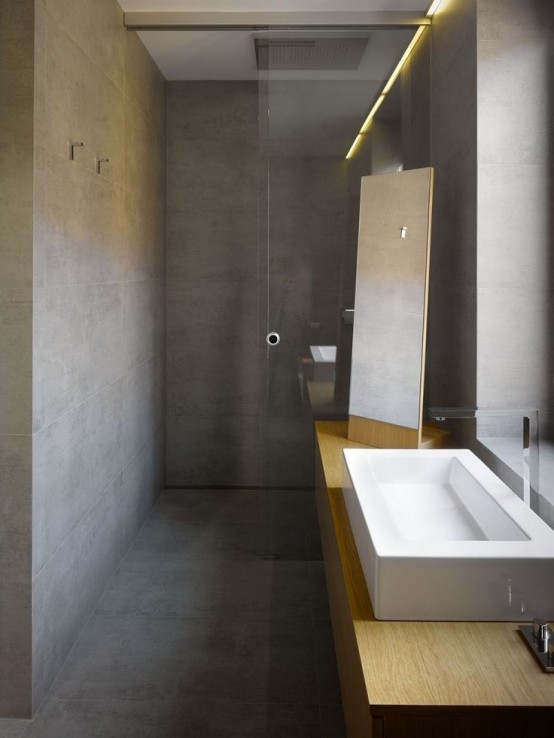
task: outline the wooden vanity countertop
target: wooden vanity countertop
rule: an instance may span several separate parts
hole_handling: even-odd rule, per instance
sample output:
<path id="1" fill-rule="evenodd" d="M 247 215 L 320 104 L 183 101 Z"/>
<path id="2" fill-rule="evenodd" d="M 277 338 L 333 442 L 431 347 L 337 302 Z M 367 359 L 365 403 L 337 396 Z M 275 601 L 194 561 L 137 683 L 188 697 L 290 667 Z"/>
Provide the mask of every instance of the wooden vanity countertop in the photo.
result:
<path id="1" fill-rule="evenodd" d="M 342 451 L 346 448 L 364 448 L 361 444 L 347 440 L 347 421 L 316 421 L 316 434 L 349 608 L 353 623 L 356 642 L 370 705 L 443 707 L 448 706 L 554 707 L 554 674 L 544 673 L 525 644 L 514 623 L 488 622 L 405 622 L 379 621 L 375 619 L 351 531 L 342 493 L 343 468 Z M 554 586 L 553 581 L 544 586 Z"/>

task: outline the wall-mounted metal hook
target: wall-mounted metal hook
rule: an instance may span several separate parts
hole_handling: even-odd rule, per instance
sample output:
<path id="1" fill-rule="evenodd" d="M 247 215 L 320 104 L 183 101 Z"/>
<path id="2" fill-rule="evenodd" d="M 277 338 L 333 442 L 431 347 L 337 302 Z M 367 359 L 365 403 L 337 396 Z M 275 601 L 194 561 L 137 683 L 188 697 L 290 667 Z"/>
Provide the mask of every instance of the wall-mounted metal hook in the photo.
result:
<path id="1" fill-rule="evenodd" d="M 400 238 L 402 239 L 406 239 L 408 230 L 409 229 L 405 226 L 404 226 L 400 228 Z"/>
<path id="2" fill-rule="evenodd" d="M 97 174 L 101 174 L 101 164 L 104 163 L 109 163 L 109 158 L 105 158 L 99 159 L 97 157 L 96 162 L 96 170 Z"/>
<path id="3" fill-rule="evenodd" d="M 74 160 L 75 158 L 75 148 L 78 147 L 84 147 L 84 143 L 82 142 L 74 142 L 70 144 L 70 160 Z"/>

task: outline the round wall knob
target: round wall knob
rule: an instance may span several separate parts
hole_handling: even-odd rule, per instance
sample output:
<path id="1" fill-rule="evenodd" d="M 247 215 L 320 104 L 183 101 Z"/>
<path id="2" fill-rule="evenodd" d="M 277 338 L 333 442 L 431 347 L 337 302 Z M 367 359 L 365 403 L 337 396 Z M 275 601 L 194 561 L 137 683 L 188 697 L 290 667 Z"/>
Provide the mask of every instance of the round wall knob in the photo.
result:
<path id="1" fill-rule="evenodd" d="M 274 332 L 270 332 L 266 337 L 266 343 L 270 346 L 274 346 L 278 345 L 280 341 L 280 337 L 278 333 Z"/>

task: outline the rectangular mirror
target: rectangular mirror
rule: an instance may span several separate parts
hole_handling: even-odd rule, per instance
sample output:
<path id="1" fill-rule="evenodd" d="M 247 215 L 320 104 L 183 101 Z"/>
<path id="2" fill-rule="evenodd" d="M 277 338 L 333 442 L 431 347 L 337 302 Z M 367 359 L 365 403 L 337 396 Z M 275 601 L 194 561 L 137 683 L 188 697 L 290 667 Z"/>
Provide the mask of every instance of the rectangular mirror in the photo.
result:
<path id="1" fill-rule="evenodd" d="M 433 184 L 433 168 L 427 168 L 363 177 L 361 187 L 360 213 L 351 378 L 349 438 L 360 442 L 382 447 L 418 448 L 422 440 L 422 413 Z"/>

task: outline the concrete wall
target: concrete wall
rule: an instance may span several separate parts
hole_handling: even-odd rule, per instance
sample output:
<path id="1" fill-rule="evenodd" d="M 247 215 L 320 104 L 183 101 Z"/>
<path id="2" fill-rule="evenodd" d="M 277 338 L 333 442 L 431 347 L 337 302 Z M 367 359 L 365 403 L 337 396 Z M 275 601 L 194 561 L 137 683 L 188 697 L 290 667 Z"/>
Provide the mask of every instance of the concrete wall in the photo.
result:
<path id="1" fill-rule="evenodd" d="M 299 359 L 309 354 L 309 343 L 337 343 L 340 324 L 339 307 L 351 307 L 353 303 L 343 304 L 343 256 L 348 237 L 346 167 L 341 158 L 308 154 L 295 138 L 270 137 L 261 125 L 264 91 L 254 82 L 176 82 L 168 84 L 168 229 L 166 277 L 167 285 L 167 436 L 166 479 L 167 485 L 278 486 L 303 486 L 313 484 L 313 424 L 309 406 L 305 406 L 299 378 Z M 272 91 L 271 105 L 285 105 L 290 93 L 285 84 Z M 280 346 L 268 352 L 265 342 L 267 330 L 276 330 L 283 336 Z M 269 155 L 269 222 L 266 217 Z M 270 303 L 267 308 L 268 270 Z"/>
<path id="2" fill-rule="evenodd" d="M 373 172 L 373 163 L 377 160 L 382 171 L 397 169 L 399 149 L 404 170 L 432 165 L 435 170 L 424 411 L 428 406 L 473 406 L 476 400 L 476 348 L 477 172 L 477 57 L 476 9 L 474 0 L 445 0 L 430 29 L 424 33 L 403 69 L 394 89 L 399 124 L 393 142 L 389 139 L 383 144 L 382 127 L 395 116 L 383 105 L 376 118 L 376 125 L 352 162 L 350 169 L 358 175 Z"/>
<path id="3" fill-rule="evenodd" d="M 554 20 L 554 6 L 547 0 L 482 0 L 478 5 L 477 27 L 478 101 L 478 175 L 479 179 L 477 281 L 478 293 L 478 404 L 482 407 L 538 407 L 544 436 L 551 432 L 552 380 L 554 365 L 554 344 L 552 340 L 552 306 L 554 302 L 554 277 L 552 255 L 552 197 L 554 177 L 552 133 L 552 105 L 554 97 L 552 43 Z M 493 435 L 507 435 L 508 428 L 488 428 Z M 514 432 L 521 434 L 521 423 L 517 423 Z M 488 432 L 480 423 L 480 434 Z"/>
<path id="4" fill-rule="evenodd" d="M 258 333 L 258 104 L 256 83 L 196 83 L 176 82 L 168 84 L 167 114 L 168 154 L 166 301 L 167 353 L 167 420 L 166 481 L 168 485 L 257 485 L 258 478 L 260 363 L 263 359 Z"/>
<path id="5" fill-rule="evenodd" d="M 0 0 L 0 714 L 24 715 L 28 709 L 31 684 L 31 531 L 32 333 L 33 234 L 33 2 L 29 0 Z"/>
<path id="6" fill-rule="evenodd" d="M 476 335 L 477 185 L 477 105 L 476 0 L 445 0 L 434 19 L 431 36 L 430 115 L 431 164 L 435 167 L 435 184 L 433 209 L 427 364 L 427 406 L 473 406 L 476 399 L 477 339 Z"/>
<path id="7" fill-rule="evenodd" d="M 90 0 L 78 3 L 37 0 L 35 48 L 35 207 L 33 338 L 33 545 L 32 578 L 33 602 L 33 706 L 37 706 L 69 651 L 107 581 L 162 486 L 163 281 L 165 152 L 164 129 L 164 81 L 136 35 L 124 30 L 121 10 L 114 0 Z M 70 160 L 70 142 L 84 143 Z M 95 158 L 109 158 L 97 174 Z"/>

